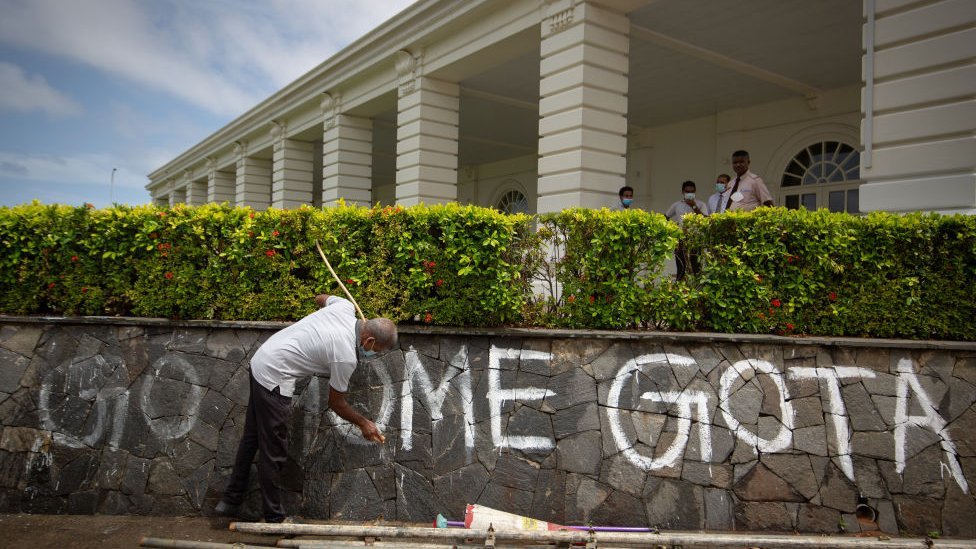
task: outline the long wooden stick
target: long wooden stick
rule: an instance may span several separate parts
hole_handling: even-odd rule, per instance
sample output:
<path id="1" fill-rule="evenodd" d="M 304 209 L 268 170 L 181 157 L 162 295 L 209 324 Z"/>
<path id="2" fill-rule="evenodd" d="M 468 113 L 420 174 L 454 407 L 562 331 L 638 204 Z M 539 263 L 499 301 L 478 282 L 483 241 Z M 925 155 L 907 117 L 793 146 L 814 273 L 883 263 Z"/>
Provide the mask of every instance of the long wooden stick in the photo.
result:
<path id="1" fill-rule="evenodd" d="M 357 302 L 352 296 L 334 270 L 323 251 L 317 239 L 315 242 L 318 252 L 336 281 L 354 306 L 360 317 L 364 322 L 367 321 Z"/>

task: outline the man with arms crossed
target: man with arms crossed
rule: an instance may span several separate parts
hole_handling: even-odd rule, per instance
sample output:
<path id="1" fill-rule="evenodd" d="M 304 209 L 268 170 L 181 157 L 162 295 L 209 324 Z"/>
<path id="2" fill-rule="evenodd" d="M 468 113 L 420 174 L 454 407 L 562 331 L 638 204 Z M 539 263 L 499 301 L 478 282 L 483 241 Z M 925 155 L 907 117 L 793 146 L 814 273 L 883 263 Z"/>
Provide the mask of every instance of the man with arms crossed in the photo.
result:
<path id="1" fill-rule="evenodd" d="M 250 361 L 250 391 L 244 430 L 228 485 L 214 511 L 220 516 L 237 516 L 247 489 L 250 467 L 256 453 L 260 453 L 257 468 L 261 491 L 263 516 L 266 522 L 282 522 L 286 517 L 279 485 L 281 470 L 287 459 L 288 423 L 291 413 L 291 399 L 298 379 L 315 375 L 329 378 L 329 407 L 341 417 L 359 427 L 365 439 L 380 443 L 385 440 L 375 424 L 354 410 L 345 399 L 350 379 L 358 363 L 357 349 L 367 358 L 378 352 L 384 352 L 397 347 L 397 328 L 390 319 L 374 318 L 365 322 L 358 320 L 353 303 L 340 297 L 321 294 L 314 298 L 320 309 L 271 336 L 257 351 Z"/>

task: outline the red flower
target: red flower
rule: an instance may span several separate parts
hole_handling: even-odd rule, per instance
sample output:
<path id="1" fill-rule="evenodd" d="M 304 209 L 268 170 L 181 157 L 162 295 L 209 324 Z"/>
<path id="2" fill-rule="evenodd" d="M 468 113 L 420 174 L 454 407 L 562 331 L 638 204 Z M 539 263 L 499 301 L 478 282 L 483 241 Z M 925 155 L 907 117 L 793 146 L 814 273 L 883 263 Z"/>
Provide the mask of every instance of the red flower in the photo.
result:
<path id="1" fill-rule="evenodd" d="M 442 286 L 443 282 L 443 280 L 442 279 L 438 279 L 435 283 L 436 286 L 438 287 Z"/>
<path id="2" fill-rule="evenodd" d="M 834 292 L 829 292 L 828 297 L 829 300 L 832 301 L 836 301 L 837 297 L 837 294 Z"/>
<path id="3" fill-rule="evenodd" d="M 249 214 L 249 218 L 253 219 L 255 216 L 254 212 L 250 212 Z"/>
<path id="4" fill-rule="evenodd" d="M 279 231 L 275 230 L 272 232 L 272 236 L 275 237 L 279 236 Z"/>
<path id="5" fill-rule="evenodd" d="M 87 292 L 87 288 L 86 287 L 82 287 L 81 290 L 82 293 L 86 293 Z"/>
<path id="6" fill-rule="evenodd" d="M 779 299 L 773 299 L 771 302 L 771 304 L 775 307 L 780 307 L 782 303 L 781 302 Z"/>
<path id="7" fill-rule="evenodd" d="M 57 285 L 54 282 L 50 282 L 48 286 L 48 289 L 52 289 Z"/>
<path id="8" fill-rule="evenodd" d="M 431 323 L 433 319 L 433 318 L 432 314 L 428 312 L 428 313 L 425 314 L 424 321 L 426 323 Z"/>
<path id="9" fill-rule="evenodd" d="M 595 296 L 591 295 L 589 297 L 589 301 L 591 304 L 595 302 Z"/>
<path id="10" fill-rule="evenodd" d="M 791 323 L 786 323 L 786 328 L 791 331 L 794 329 L 794 325 Z"/>
<path id="11" fill-rule="evenodd" d="M 77 255 L 73 255 L 71 258 L 72 263 L 73 262 L 77 262 L 79 259 Z"/>
<path id="12" fill-rule="evenodd" d="M 167 271 L 164 275 L 165 278 L 168 279 L 168 280 L 173 278 L 174 276 L 173 272 Z"/>
<path id="13" fill-rule="evenodd" d="M 756 315 L 761 319 L 765 319 L 765 314 L 761 312 L 760 312 Z"/>
<path id="14" fill-rule="evenodd" d="M 355 281 L 354 280 L 350 278 L 351 279 L 346 279 L 346 284 L 354 284 Z"/>
<path id="15" fill-rule="evenodd" d="M 755 274 L 755 279 L 758 283 L 762 283 L 763 280 L 761 276 L 757 274 L 756 276 Z"/>
<path id="16" fill-rule="evenodd" d="M 86 203 L 85 206 L 88 209 L 93 209 L 94 207 L 94 205 L 90 203 Z"/>
<path id="17" fill-rule="evenodd" d="M 274 257 L 276 255 L 276 251 L 272 249 L 265 251 L 266 256 L 270 258 L 270 257 Z"/>
<path id="18" fill-rule="evenodd" d="M 253 238 L 254 234 L 253 231 L 250 231 L 246 234 L 248 234 L 248 237 Z"/>
<path id="19" fill-rule="evenodd" d="M 166 215 L 166 213 L 164 212 L 160 212 L 158 213 L 159 217 L 165 217 Z"/>
<path id="20" fill-rule="evenodd" d="M 788 263 L 792 263 L 795 261 L 796 257 L 797 256 L 789 255 L 788 254 L 787 259 Z"/>
<path id="21" fill-rule="evenodd" d="M 570 295 L 567 299 L 568 302 L 571 303 L 575 302 L 575 295 Z"/>

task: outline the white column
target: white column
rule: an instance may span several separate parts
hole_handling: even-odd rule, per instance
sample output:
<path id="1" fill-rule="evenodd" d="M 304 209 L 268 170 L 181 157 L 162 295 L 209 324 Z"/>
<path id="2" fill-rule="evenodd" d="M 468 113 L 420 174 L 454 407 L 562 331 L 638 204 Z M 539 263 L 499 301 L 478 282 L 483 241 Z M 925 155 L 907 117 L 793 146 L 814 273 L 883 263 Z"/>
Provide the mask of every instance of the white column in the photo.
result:
<path id="1" fill-rule="evenodd" d="M 347 204 L 356 204 L 368 207 L 372 205 L 372 121 L 368 118 L 352 116 L 339 112 L 339 98 L 329 95 L 321 102 L 325 119 L 323 127 L 322 174 L 323 179 L 322 192 L 322 205 L 334 205 L 340 199 L 344 199 Z"/>
<path id="2" fill-rule="evenodd" d="M 617 201 L 619 188 L 626 183 L 626 147 L 629 50 L 629 21 L 625 15 L 583 0 L 556 0 L 547 6 L 547 16 L 542 23 L 540 90 L 538 212 L 551 212 L 570 207 L 597 207 L 613 205 Z"/>
<path id="3" fill-rule="evenodd" d="M 314 147 L 313 143 L 286 138 L 286 126 L 277 123 L 272 126 L 273 148 L 272 182 L 271 205 L 276 208 L 283 209 L 296 208 L 304 204 L 312 204 L 313 155 Z"/>
<path id="4" fill-rule="evenodd" d="M 397 69 L 400 76 L 397 125 L 396 198 L 398 203 L 407 206 L 423 203 L 430 204 L 453 202 L 457 200 L 459 113 L 459 84 L 422 76 L 417 57 L 401 50 L 397 62 Z"/>
<path id="5" fill-rule="evenodd" d="M 976 54 L 976 4 L 969 0 L 948 0 L 936 3 L 922 3 L 905 8 L 902 3 L 864 0 L 865 18 L 862 102 L 862 138 L 861 177 L 867 182 L 860 187 L 859 198 L 861 211 L 933 211 L 976 214 Z"/>
<path id="6" fill-rule="evenodd" d="M 226 202 L 233 205 L 235 201 L 236 174 L 234 172 L 217 170 L 215 164 L 210 164 L 209 166 L 207 185 L 207 202 L 216 203 L 221 203 Z"/>
<path id="7" fill-rule="evenodd" d="M 186 204 L 186 187 L 179 187 L 173 189 L 169 196 L 169 206 L 172 207 L 178 204 Z"/>
<path id="8" fill-rule="evenodd" d="M 190 181 L 186 188 L 186 204 L 197 206 L 207 203 L 207 180 L 193 180 L 195 181 Z"/>
<path id="9" fill-rule="evenodd" d="M 267 209 L 270 204 L 270 196 L 272 161 L 247 156 L 246 147 L 239 142 L 235 147 L 235 152 L 238 157 L 236 168 L 235 197 L 235 206 L 249 206 L 254 209 L 259 210 Z"/>

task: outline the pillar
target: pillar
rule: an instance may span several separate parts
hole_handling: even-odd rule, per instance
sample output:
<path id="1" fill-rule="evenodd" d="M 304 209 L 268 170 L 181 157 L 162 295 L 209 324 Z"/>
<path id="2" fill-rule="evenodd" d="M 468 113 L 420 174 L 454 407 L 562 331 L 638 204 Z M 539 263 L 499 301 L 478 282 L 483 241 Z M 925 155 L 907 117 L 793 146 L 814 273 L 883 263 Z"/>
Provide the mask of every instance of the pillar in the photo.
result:
<path id="1" fill-rule="evenodd" d="M 862 135 L 861 178 L 866 181 L 859 190 L 860 210 L 865 211 L 936 211 L 950 213 L 976 213 L 976 86 L 976 6 L 968 0 L 948 0 L 936 3 L 919 3 L 905 7 L 900 3 L 864 0 L 865 17 L 862 102 Z"/>
<path id="2" fill-rule="evenodd" d="M 185 188 L 186 190 L 186 204 L 196 206 L 202 205 L 208 202 L 207 191 L 207 179 L 190 181 Z"/>
<path id="3" fill-rule="evenodd" d="M 422 75 L 419 62 L 423 56 L 416 56 L 402 50 L 398 55 L 397 70 L 400 77 L 398 91 L 396 182 L 396 202 L 406 206 L 422 203 L 431 204 L 453 202 L 457 200 L 459 116 L 459 87 L 457 83 L 443 81 Z"/>
<path id="4" fill-rule="evenodd" d="M 235 153 L 237 157 L 235 183 L 235 206 L 248 206 L 257 210 L 267 209 L 270 204 L 272 162 L 268 160 L 255 158 L 247 155 L 246 145 L 239 143 L 235 146 Z"/>
<path id="5" fill-rule="evenodd" d="M 229 171 L 221 171 L 216 168 L 216 163 L 211 160 L 208 164 L 207 195 L 207 202 L 214 203 L 222 203 L 226 202 L 233 205 L 235 200 L 236 173 Z"/>
<path id="6" fill-rule="evenodd" d="M 282 124 L 275 123 L 271 129 L 273 141 L 273 155 L 271 205 L 276 208 L 283 209 L 289 209 L 312 203 L 313 171 L 313 160 L 314 144 L 286 137 L 286 127 Z"/>
<path id="7" fill-rule="evenodd" d="M 339 98 L 329 95 L 322 101 L 322 107 L 325 118 L 323 129 L 322 164 L 322 205 L 333 205 L 340 199 L 344 199 L 347 204 L 356 204 L 368 207 L 372 205 L 372 150 L 373 144 L 372 121 L 368 118 L 353 116 L 339 112 Z"/>
<path id="8" fill-rule="evenodd" d="M 626 182 L 627 106 L 630 22 L 625 15 L 583 0 L 557 0 L 547 5 L 547 14 L 542 23 L 539 115 L 538 212 L 552 212 L 571 207 L 593 207 L 610 206 L 616 203 L 619 189 Z"/>

